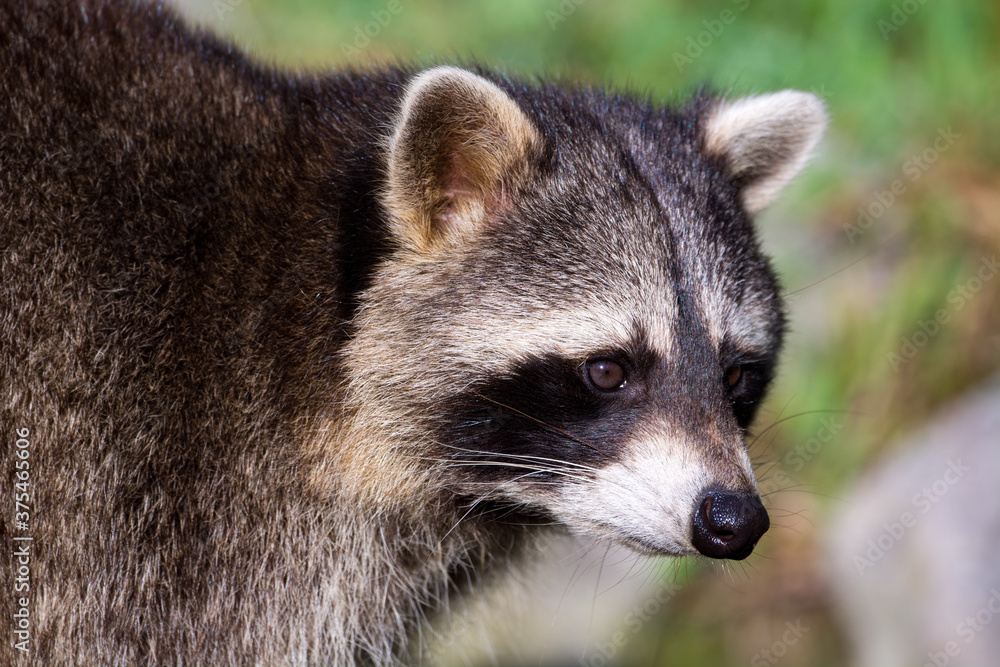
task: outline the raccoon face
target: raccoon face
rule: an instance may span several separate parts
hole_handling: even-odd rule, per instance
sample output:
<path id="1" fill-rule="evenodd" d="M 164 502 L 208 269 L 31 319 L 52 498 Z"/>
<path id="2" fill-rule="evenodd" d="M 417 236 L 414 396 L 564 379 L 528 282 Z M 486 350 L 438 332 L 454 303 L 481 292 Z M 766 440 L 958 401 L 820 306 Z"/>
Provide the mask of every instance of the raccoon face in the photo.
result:
<path id="1" fill-rule="evenodd" d="M 488 503 L 552 518 L 579 532 L 613 539 L 644 552 L 744 559 L 768 526 L 742 438 L 773 375 L 784 326 L 775 276 L 759 250 L 748 216 L 766 206 L 802 165 L 821 134 L 826 117 L 816 97 L 791 91 L 733 102 L 697 98 L 686 110 L 666 111 L 616 97 L 500 86 L 461 69 L 442 66 L 417 76 L 409 85 L 389 147 L 384 205 L 399 249 L 380 267 L 359 318 L 355 355 L 370 361 L 371 381 L 421 435 L 414 455 L 439 462 L 449 491 L 469 505 Z"/>

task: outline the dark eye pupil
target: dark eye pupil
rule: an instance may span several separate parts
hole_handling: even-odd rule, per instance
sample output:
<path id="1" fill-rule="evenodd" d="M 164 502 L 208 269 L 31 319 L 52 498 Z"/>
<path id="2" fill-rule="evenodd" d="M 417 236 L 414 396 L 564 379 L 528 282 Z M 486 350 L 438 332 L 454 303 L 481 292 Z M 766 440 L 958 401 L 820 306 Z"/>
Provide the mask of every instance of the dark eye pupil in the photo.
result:
<path id="1" fill-rule="evenodd" d="M 590 379 L 595 386 L 604 390 L 612 390 L 620 388 L 623 384 L 625 380 L 625 372 L 621 365 L 613 361 L 604 360 L 591 363 L 588 370 Z"/>
<path id="2" fill-rule="evenodd" d="M 725 379 L 728 387 L 733 388 L 740 380 L 742 376 L 742 368 L 738 365 L 734 365 L 727 370 Z"/>

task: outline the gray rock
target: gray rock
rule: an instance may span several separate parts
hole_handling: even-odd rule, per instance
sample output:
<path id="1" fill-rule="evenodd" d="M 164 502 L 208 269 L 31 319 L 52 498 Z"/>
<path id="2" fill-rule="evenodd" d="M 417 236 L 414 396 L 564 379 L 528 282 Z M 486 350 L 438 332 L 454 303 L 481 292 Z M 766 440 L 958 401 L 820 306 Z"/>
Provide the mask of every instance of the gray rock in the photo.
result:
<path id="1" fill-rule="evenodd" d="M 845 496 L 848 505 L 835 522 L 829 538 L 835 602 L 852 645 L 857 667 L 970 666 L 994 667 L 1000 663 L 1000 381 L 995 380 L 981 390 L 957 402 L 896 449 L 894 453 L 863 476 L 856 488 Z"/>

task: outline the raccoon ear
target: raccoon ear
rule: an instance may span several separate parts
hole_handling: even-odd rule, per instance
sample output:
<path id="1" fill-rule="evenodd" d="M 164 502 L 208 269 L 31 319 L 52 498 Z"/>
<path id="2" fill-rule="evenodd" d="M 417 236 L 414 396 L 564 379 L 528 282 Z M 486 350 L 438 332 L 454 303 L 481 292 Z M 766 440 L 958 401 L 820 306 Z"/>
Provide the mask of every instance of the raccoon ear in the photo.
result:
<path id="1" fill-rule="evenodd" d="M 541 135 L 518 105 L 498 86 L 479 76 L 455 67 L 445 66 L 427 70 L 416 77 L 407 88 L 388 151 L 388 181 L 384 201 L 392 222 L 402 240 L 412 249 L 427 250 L 440 242 L 464 238 L 501 214 L 510 203 L 509 194 L 525 181 L 542 147 Z"/>
<path id="2" fill-rule="evenodd" d="M 724 159 L 731 175 L 741 183 L 743 203 L 749 213 L 756 213 L 774 201 L 780 191 L 802 168 L 821 137 L 827 122 L 827 115 L 822 101 L 816 95 L 792 90 L 786 90 L 766 95 L 721 102 L 709 111 L 705 125 L 704 140 L 707 151 Z"/>

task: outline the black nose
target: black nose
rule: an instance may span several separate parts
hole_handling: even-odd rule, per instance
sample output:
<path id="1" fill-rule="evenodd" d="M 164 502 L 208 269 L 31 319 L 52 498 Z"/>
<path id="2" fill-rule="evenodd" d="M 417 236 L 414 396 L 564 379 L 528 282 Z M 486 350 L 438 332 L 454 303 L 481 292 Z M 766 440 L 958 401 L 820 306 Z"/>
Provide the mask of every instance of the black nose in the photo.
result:
<path id="1" fill-rule="evenodd" d="M 750 555 L 761 536 L 769 529 L 770 521 L 758 495 L 737 494 L 714 489 L 705 492 L 695 511 L 693 522 L 692 544 L 702 554 L 709 557 L 741 560 Z"/>

